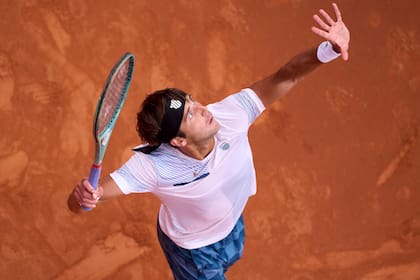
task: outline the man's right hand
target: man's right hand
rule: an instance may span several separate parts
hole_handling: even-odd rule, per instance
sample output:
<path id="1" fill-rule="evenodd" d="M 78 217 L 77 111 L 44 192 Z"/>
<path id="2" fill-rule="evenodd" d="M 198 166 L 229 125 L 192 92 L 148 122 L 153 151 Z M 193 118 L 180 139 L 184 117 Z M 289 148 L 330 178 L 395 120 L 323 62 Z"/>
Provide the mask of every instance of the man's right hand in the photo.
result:
<path id="1" fill-rule="evenodd" d="M 95 190 L 92 186 L 87 179 L 82 179 L 75 187 L 70 195 L 68 202 L 69 209 L 74 212 L 80 212 L 82 206 L 88 208 L 95 208 L 97 204 L 102 196 L 104 192 L 102 187 L 100 186 Z"/>

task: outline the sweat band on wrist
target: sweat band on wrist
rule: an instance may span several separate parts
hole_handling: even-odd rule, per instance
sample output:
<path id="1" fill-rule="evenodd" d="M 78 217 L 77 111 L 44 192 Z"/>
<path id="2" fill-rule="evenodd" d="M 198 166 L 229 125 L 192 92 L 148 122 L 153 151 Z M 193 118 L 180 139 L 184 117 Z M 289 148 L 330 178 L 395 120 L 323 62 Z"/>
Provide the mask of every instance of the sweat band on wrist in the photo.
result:
<path id="1" fill-rule="evenodd" d="M 327 63 L 335 59 L 341 55 L 341 53 L 338 53 L 334 51 L 333 46 L 330 41 L 324 41 L 318 46 L 317 53 L 317 57 L 319 61 L 323 63 Z"/>

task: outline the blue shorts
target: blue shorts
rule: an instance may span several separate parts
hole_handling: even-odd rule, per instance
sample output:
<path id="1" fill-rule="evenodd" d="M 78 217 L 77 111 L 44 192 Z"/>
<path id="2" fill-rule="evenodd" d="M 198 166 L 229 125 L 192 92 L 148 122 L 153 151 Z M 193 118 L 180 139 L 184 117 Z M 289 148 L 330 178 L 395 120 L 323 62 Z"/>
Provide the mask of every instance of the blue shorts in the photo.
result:
<path id="1" fill-rule="evenodd" d="M 225 273 L 229 267 L 242 257 L 244 245 L 244 238 L 245 232 L 243 218 L 241 216 L 231 232 L 223 239 L 215 243 L 199 248 L 190 250 L 178 246 L 167 236 L 162 231 L 158 223 L 157 229 L 158 233 L 158 238 L 167 260 L 173 273 L 175 280 L 220 280 L 225 279 Z"/>

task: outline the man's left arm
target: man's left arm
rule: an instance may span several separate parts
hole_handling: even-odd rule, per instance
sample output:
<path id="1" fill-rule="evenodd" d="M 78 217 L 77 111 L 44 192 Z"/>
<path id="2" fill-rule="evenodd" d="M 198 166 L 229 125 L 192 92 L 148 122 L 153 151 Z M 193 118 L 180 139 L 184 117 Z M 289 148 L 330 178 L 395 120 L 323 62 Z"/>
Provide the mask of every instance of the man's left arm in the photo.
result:
<path id="1" fill-rule="evenodd" d="M 322 43 L 319 47 L 310 49 L 295 56 L 287 63 L 276 72 L 265 78 L 254 83 L 250 88 L 254 90 L 266 107 L 288 93 L 297 83 L 300 80 L 319 66 L 337 57 L 341 54 L 342 58 L 346 61 L 348 60 L 348 52 L 350 37 L 349 31 L 343 21 L 338 7 L 334 2 L 333 6 L 336 17 L 335 22 L 322 8 L 319 12 L 324 19 L 317 15 L 312 16 L 319 27 L 312 27 L 313 32 L 328 41 Z"/>

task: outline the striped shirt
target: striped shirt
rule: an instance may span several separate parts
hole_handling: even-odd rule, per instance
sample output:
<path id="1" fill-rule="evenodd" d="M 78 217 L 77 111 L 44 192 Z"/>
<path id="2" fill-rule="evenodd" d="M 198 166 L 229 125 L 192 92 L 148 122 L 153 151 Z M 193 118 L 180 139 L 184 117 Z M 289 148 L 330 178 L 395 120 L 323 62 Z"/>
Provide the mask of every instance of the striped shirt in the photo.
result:
<path id="1" fill-rule="evenodd" d="M 162 230 L 178 245 L 187 249 L 192 249 L 208 245 L 223 239 L 232 229 L 240 216 L 249 197 L 256 193 L 256 181 L 251 149 L 248 140 L 248 128 L 264 110 L 264 106 L 255 93 L 250 89 L 245 89 L 237 93 L 229 96 L 221 101 L 207 106 L 209 110 L 221 126 L 215 137 L 215 145 L 212 151 L 202 160 L 191 158 L 168 144 L 163 144 L 149 155 L 137 151 L 122 167 L 110 174 L 124 194 L 147 192 L 152 192 L 161 200 L 162 204 L 159 213 L 159 222 Z"/>

